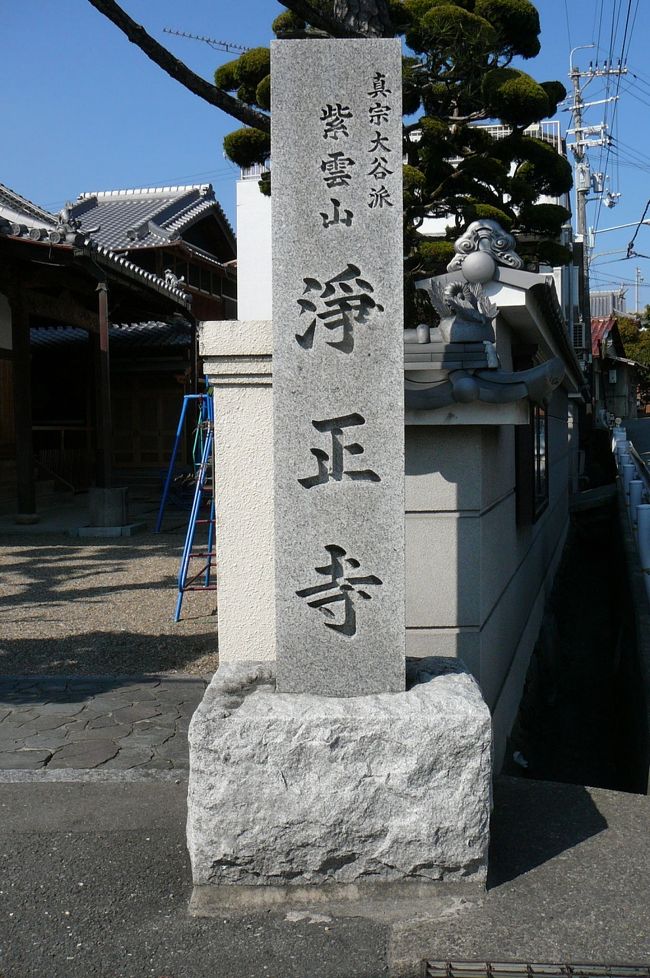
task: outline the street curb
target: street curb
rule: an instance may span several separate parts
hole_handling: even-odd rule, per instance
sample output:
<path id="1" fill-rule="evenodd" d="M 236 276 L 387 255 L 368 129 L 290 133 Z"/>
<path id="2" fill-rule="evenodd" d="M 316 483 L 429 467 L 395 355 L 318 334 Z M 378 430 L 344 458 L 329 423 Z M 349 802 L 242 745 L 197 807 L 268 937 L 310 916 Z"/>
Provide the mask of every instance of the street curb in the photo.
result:
<path id="1" fill-rule="evenodd" d="M 49 771 L 47 769 L 33 770 L 26 769 L 0 770 L 0 784 L 37 783 L 55 782 L 78 783 L 140 783 L 165 782 L 177 784 L 188 781 L 188 769 L 170 771 L 164 770 L 140 770 L 136 769 L 116 770 L 100 770 L 88 769 L 62 768 Z"/>

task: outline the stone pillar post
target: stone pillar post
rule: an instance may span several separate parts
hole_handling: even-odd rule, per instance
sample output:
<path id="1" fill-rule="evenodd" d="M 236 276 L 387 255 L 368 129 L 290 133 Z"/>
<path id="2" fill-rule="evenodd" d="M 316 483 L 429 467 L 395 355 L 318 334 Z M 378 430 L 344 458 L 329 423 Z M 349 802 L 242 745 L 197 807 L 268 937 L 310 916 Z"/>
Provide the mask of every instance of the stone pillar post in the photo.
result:
<path id="1" fill-rule="evenodd" d="M 401 52 L 398 40 L 366 39 L 357 41 L 304 40 L 272 42 L 272 68 L 274 412 L 276 617 L 278 688 L 283 692 L 352 696 L 404 689 L 404 472 Z"/>
<path id="2" fill-rule="evenodd" d="M 273 460 L 271 363 L 272 329 L 270 321 L 216 321 L 203 323 L 200 332 L 200 350 L 208 383 L 214 389 L 215 449 L 216 543 L 218 575 L 219 654 L 221 663 L 250 660 L 271 660 L 275 658 L 275 629 L 273 551 Z"/>

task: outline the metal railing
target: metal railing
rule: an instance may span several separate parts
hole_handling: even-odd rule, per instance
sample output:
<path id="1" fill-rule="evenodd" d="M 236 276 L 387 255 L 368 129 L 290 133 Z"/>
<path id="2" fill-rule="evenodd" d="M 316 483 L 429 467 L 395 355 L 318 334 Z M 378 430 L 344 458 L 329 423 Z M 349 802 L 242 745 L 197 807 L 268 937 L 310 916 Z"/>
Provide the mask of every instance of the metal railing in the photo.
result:
<path id="1" fill-rule="evenodd" d="M 242 180 L 257 179 L 259 180 L 262 174 L 270 170 L 270 161 L 264 164 L 256 163 L 241 169 L 240 178 Z"/>
<path id="2" fill-rule="evenodd" d="M 633 529 L 641 567 L 643 574 L 646 594 L 650 602 L 650 470 L 627 436 L 626 428 L 616 427 L 612 431 L 612 449 L 615 455 L 622 490 L 629 519 Z"/>

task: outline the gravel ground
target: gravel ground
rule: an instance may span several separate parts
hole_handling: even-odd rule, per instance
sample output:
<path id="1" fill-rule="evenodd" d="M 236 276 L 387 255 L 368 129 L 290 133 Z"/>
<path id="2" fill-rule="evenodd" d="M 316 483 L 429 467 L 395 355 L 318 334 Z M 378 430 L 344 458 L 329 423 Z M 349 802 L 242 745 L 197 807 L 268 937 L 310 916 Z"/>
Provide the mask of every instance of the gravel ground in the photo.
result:
<path id="1" fill-rule="evenodd" d="M 102 540 L 80 540 L 63 535 L 7 537 L 0 541 L 0 674 L 138 674 L 185 673 L 208 676 L 217 668 L 216 592 L 187 592 L 179 624 L 172 621 L 177 592 L 176 583 L 183 541 L 182 532 L 169 532 L 158 535 L 148 532 L 134 537 Z"/>

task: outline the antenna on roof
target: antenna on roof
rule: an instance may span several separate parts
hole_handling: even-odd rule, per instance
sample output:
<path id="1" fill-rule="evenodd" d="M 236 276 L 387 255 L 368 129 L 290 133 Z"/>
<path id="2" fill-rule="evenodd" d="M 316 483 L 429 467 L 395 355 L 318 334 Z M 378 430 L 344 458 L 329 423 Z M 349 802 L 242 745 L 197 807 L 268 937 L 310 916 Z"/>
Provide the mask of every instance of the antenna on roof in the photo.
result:
<path id="1" fill-rule="evenodd" d="M 163 27 L 163 32 L 177 36 L 200 41 L 205 43 L 214 49 L 228 53 L 242 53 L 250 50 L 250 48 L 227 41 L 220 40 L 205 36 L 201 36 L 167 27 Z"/>

